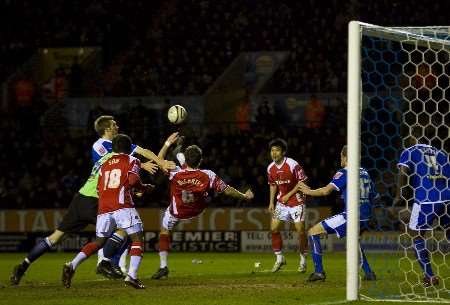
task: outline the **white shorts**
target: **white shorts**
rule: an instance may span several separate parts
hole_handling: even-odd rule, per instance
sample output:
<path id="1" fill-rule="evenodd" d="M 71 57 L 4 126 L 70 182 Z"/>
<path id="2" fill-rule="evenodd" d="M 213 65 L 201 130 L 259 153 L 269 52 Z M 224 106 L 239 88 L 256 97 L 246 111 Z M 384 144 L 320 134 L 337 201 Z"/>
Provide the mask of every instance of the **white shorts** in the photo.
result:
<path id="1" fill-rule="evenodd" d="M 291 221 L 295 223 L 302 222 L 305 220 L 305 209 L 304 205 L 300 205 L 292 207 L 287 206 L 278 202 L 277 203 L 272 218 L 277 220 L 284 221 Z"/>
<path id="2" fill-rule="evenodd" d="M 162 222 L 162 228 L 166 229 L 166 230 L 170 231 L 182 220 L 177 218 L 170 213 L 169 208 L 167 208 L 164 214 Z"/>
<path id="3" fill-rule="evenodd" d="M 410 217 L 409 226 L 410 230 L 421 231 L 431 230 L 437 227 L 441 227 L 445 230 L 446 228 L 450 227 L 450 201 L 439 201 L 437 202 L 425 202 L 419 203 L 415 202 L 412 209 Z"/>
<path id="4" fill-rule="evenodd" d="M 127 208 L 121 209 L 111 212 L 97 215 L 96 232 L 97 237 L 107 237 L 111 236 L 114 231 L 119 228 L 122 229 L 129 235 L 139 232 L 143 230 L 142 222 L 138 213 L 135 208 Z"/>

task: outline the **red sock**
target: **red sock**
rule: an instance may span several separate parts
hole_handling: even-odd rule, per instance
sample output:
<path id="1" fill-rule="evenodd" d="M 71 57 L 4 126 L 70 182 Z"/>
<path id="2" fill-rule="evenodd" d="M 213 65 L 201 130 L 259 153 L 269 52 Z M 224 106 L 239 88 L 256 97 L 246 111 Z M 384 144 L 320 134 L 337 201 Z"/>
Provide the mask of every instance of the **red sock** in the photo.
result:
<path id="1" fill-rule="evenodd" d="M 96 243 L 92 242 L 87 244 L 80 250 L 88 257 L 89 257 L 94 253 L 100 249 L 100 248 Z"/>
<path id="2" fill-rule="evenodd" d="M 170 236 L 167 234 L 160 234 L 159 245 L 159 251 L 169 251 L 170 247 Z"/>
<path id="3" fill-rule="evenodd" d="M 282 240 L 280 232 L 272 232 L 272 247 L 274 252 L 280 252 L 282 249 Z"/>
<path id="4" fill-rule="evenodd" d="M 131 246 L 129 253 L 130 256 L 142 256 L 144 251 L 143 252 L 144 246 L 143 242 L 133 242 L 132 241 Z"/>

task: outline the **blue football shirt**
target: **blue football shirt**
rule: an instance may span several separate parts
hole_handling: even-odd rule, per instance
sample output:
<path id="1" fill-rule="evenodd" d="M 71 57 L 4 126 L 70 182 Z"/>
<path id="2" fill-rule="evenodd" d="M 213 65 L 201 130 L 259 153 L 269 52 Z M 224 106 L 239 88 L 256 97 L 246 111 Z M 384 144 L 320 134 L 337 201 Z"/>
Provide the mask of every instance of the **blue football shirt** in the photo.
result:
<path id="1" fill-rule="evenodd" d="M 432 146 L 423 144 L 417 144 L 403 150 L 399 160 L 398 165 L 406 168 L 409 175 L 409 181 L 410 185 L 414 190 L 414 194 L 415 202 L 419 203 L 430 202 L 440 202 L 450 200 L 450 191 L 449 187 L 450 169 L 449 156 L 444 152 Z"/>
<path id="2" fill-rule="evenodd" d="M 100 138 L 93 144 L 91 154 L 92 160 L 94 164 L 99 160 L 105 155 L 108 153 L 112 152 L 112 141 Z M 132 144 L 132 150 L 131 154 L 132 156 L 134 152 L 137 146 L 138 145 Z"/>
<path id="3" fill-rule="evenodd" d="M 373 200 L 379 196 L 371 179 L 369 174 L 364 168 L 360 168 L 360 220 L 367 220 L 371 217 L 372 209 L 372 204 Z M 338 171 L 334 176 L 330 184 L 332 184 L 337 191 L 341 192 L 344 200 L 345 206 L 345 211 L 347 211 L 347 169 L 343 168 Z"/>

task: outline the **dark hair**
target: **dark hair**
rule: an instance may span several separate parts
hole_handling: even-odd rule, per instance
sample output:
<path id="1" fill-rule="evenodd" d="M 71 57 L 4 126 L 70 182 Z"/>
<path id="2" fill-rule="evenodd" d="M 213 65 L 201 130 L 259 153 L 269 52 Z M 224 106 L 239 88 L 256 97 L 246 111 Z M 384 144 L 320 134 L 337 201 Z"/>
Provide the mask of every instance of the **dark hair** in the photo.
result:
<path id="1" fill-rule="evenodd" d="M 273 147 L 279 147 L 283 150 L 281 151 L 285 153 L 287 152 L 287 142 L 284 140 L 280 138 L 274 138 L 269 144 L 269 149 L 271 149 Z"/>
<path id="2" fill-rule="evenodd" d="M 202 160 L 202 150 L 196 145 L 192 145 L 187 147 L 184 153 L 185 159 L 186 164 L 190 167 L 193 168 L 197 168 L 199 167 Z"/>
<path id="3" fill-rule="evenodd" d="M 114 118 L 113 116 L 102 115 L 95 120 L 94 125 L 95 130 L 100 137 L 102 137 L 104 134 L 106 129 L 111 127 L 111 121 L 115 119 Z"/>
<path id="4" fill-rule="evenodd" d="M 118 134 L 113 138 L 112 143 L 112 148 L 113 152 L 117 153 L 121 153 L 130 154 L 131 150 L 132 142 L 130 137 L 124 134 Z"/>

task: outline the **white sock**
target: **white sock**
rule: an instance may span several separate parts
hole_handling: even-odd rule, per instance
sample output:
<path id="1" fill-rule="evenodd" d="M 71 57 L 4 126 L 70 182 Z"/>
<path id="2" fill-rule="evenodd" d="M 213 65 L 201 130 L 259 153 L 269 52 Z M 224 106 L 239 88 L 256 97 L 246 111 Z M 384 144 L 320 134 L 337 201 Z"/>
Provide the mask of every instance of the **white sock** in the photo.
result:
<path id="1" fill-rule="evenodd" d="M 159 252 L 160 260 L 160 268 L 164 268 L 167 267 L 168 263 L 167 262 L 168 255 L 168 251 L 161 251 Z"/>
<path id="2" fill-rule="evenodd" d="M 305 265 L 306 263 L 306 254 L 304 254 L 300 253 L 300 265 Z"/>
<path id="3" fill-rule="evenodd" d="M 126 270 L 127 266 L 127 261 L 128 249 L 126 249 L 121 256 L 119 262 L 119 267 L 122 269 Z"/>
<path id="4" fill-rule="evenodd" d="M 104 248 L 102 248 L 98 250 L 98 257 L 97 266 L 99 265 L 102 260 L 104 260 L 105 256 L 104 258 L 103 249 Z"/>
<path id="5" fill-rule="evenodd" d="M 137 272 L 142 259 L 142 256 L 136 256 L 134 255 L 130 257 L 130 265 L 128 273 L 129 276 L 134 279 L 137 279 Z"/>
<path id="6" fill-rule="evenodd" d="M 281 251 L 278 251 L 273 253 L 276 255 L 276 261 L 278 262 L 282 262 L 283 258 L 283 255 Z"/>
<path id="7" fill-rule="evenodd" d="M 75 270 L 81 262 L 83 262 L 87 257 L 85 253 L 81 252 L 80 251 L 72 261 L 71 263 L 73 271 L 74 270 Z"/>

